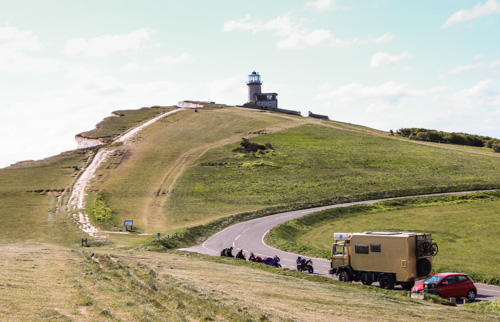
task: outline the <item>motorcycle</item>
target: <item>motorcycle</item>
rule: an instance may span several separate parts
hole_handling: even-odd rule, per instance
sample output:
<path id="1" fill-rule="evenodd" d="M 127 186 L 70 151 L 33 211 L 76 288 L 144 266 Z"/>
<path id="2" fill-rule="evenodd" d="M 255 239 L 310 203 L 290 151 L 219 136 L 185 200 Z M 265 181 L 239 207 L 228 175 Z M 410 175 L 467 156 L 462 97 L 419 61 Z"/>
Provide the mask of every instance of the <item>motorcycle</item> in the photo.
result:
<path id="1" fill-rule="evenodd" d="M 275 258 L 267 257 L 264 259 L 264 263 L 268 265 L 273 266 L 280 268 L 281 268 L 281 264 L 279 264 L 280 258 L 277 256 L 273 257 Z"/>
<path id="2" fill-rule="evenodd" d="M 297 263 L 297 271 L 301 272 L 306 271 L 313 275 L 314 272 L 313 263 L 311 259 L 307 260 L 303 260 Z"/>
<path id="3" fill-rule="evenodd" d="M 255 256 L 253 252 L 249 255 L 248 261 L 257 262 L 263 262 L 264 260 L 259 256 Z"/>

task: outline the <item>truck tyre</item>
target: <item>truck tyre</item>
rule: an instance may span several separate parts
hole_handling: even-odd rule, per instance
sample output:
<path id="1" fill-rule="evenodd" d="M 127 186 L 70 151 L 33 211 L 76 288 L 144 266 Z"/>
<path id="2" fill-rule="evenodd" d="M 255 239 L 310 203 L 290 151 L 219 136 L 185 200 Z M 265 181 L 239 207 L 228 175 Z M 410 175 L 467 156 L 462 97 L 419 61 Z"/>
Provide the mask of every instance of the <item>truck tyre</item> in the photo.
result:
<path id="1" fill-rule="evenodd" d="M 352 277 L 350 273 L 348 271 L 344 270 L 339 275 L 339 281 L 347 282 L 351 282 L 352 281 Z"/>
<path id="2" fill-rule="evenodd" d="M 415 281 L 410 281 L 408 282 L 402 282 L 401 285 L 403 289 L 408 291 L 412 289 L 414 287 L 415 283 Z"/>
<path id="3" fill-rule="evenodd" d="M 393 289 L 395 284 L 394 277 L 390 274 L 384 274 L 380 277 L 379 282 L 381 288 L 389 289 Z"/>
<path id="4" fill-rule="evenodd" d="M 417 261 L 417 275 L 420 276 L 428 276 L 431 272 L 432 268 L 432 264 L 430 262 L 427 258 L 422 258 Z"/>

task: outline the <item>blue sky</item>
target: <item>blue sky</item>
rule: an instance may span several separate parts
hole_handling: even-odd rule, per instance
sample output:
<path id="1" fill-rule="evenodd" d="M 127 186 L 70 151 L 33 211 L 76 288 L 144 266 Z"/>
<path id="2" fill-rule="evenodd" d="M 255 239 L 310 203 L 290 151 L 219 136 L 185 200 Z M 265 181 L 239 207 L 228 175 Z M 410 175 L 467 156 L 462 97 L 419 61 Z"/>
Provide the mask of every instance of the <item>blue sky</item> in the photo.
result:
<path id="1" fill-rule="evenodd" d="M 56 0 L 46 1 L 0 1 L 0 168 L 21 160 L 38 159 L 76 148 L 74 135 L 90 129 L 114 110 L 156 105 L 172 105 L 181 100 L 207 100 L 230 104 L 241 104 L 247 101 L 246 76 L 256 69 L 262 76 L 264 92 L 278 92 L 279 107 L 330 115 L 331 119 L 387 130 L 405 127 L 419 127 L 500 137 L 500 0 L 450 0 L 434 1 L 360 0 L 356 1 L 328 0 L 180 1 Z"/>

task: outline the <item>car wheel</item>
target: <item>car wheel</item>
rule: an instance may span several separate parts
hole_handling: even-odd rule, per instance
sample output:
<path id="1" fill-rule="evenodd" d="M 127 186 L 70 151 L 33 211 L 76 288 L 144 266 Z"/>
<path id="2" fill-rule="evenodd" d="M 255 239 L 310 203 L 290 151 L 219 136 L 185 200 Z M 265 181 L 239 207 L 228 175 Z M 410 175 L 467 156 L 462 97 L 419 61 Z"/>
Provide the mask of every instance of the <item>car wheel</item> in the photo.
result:
<path id="1" fill-rule="evenodd" d="M 395 282 L 393 276 L 390 274 L 385 274 L 380 277 L 379 282 L 381 288 L 389 289 L 393 289 L 394 288 L 394 284 Z"/>
<path id="2" fill-rule="evenodd" d="M 467 299 L 470 301 L 474 301 L 476 297 L 476 292 L 473 290 L 469 290 L 467 293 Z"/>
<path id="3" fill-rule="evenodd" d="M 342 271 L 339 276 L 339 281 L 346 282 L 351 282 L 352 280 L 351 274 L 347 271 Z"/>

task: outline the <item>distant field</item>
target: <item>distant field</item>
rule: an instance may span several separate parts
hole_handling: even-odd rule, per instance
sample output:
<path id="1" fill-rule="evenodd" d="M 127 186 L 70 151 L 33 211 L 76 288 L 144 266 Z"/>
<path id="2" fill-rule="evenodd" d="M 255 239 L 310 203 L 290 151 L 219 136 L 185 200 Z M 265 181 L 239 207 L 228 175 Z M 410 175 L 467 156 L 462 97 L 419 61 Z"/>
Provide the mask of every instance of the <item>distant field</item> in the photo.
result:
<path id="1" fill-rule="evenodd" d="M 156 116 L 174 109 L 174 107 L 162 107 L 158 106 L 150 108 L 146 107 L 136 110 L 120 110 L 114 111 L 114 115 L 107 117 L 97 124 L 95 129 L 81 133 L 83 137 L 92 138 L 99 138 L 108 143 L 113 139 L 127 130 L 138 125 L 138 124 L 155 117 Z"/>
<path id="2" fill-rule="evenodd" d="M 179 228 L 200 222 L 200 218 L 194 212 L 190 217 L 190 209 L 183 209 L 178 214 L 178 208 L 173 206 L 171 198 L 179 193 L 176 184 L 180 175 L 192 165 L 198 163 L 198 159 L 209 150 L 218 146 L 238 142 L 242 136 L 255 136 L 254 132 L 273 126 L 285 126 L 292 121 L 288 118 L 250 111 L 221 108 L 199 109 L 197 113 L 189 110 L 164 118 L 140 132 L 134 143 L 130 146 L 118 147 L 118 153 L 110 159 L 99 173 L 101 177 L 94 184 L 94 189 L 108 191 L 111 195 L 111 204 L 118 211 L 117 226 L 126 219 L 134 219 L 137 227 L 154 233 Z M 224 203 L 219 201 L 217 208 L 209 209 L 209 213 L 204 213 L 201 221 L 205 222 L 228 213 L 224 208 Z M 241 206 L 240 211 L 251 208 L 253 205 Z"/>
<path id="3" fill-rule="evenodd" d="M 413 144 L 402 141 L 339 130 L 318 125 L 305 125 L 258 137 L 252 140 L 261 144 L 270 143 L 275 149 L 266 153 L 254 155 L 246 155 L 232 151 L 237 144 L 215 148 L 203 155 L 198 164 L 190 168 L 179 178 L 167 209 L 176 215 L 174 221 L 179 226 L 196 218 L 214 217 L 219 213 L 237 213 L 244 209 L 303 203 L 322 204 L 334 203 L 344 200 L 359 200 L 390 196 L 410 195 L 423 193 L 500 187 L 500 177 L 496 175 L 500 169 L 500 161 L 495 158 Z"/>
<path id="4" fill-rule="evenodd" d="M 334 232 L 348 233 L 370 231 L 405 231 L 430 233 L 439 246 L 439 254 L 433 259 L 436 271 L 454 271 L 467 272 L 477 280 L 498 284 L 500 280 L 500 251 L 498 247 L 500 240 L 498 229 L 500 225 L 500 216 L 498 212 L 500 205 L 500 192 L 485 192 L 466 195 L 421 198 L 413 200 L 402 200 L 382 202 L 374 205 L 356 206 L 344 209 L 331 209 L 280 225 L 271 231 L 268 241 L 276 246 L 292 251 L 307 252 L 329 258 Z"/>
<path id="5" fill-rule="evenodd" d="M 29 167 L 23 166 L 0 169 L 0 241 L 5 243 L 12 242 L 59 242 L 65 244 L 78 242 L 77 237 L 82 234 L 71 221 L 62 208 L 57 212 L 63 202 L 58 202 L 64 191 L 73 181 L 78 172 L 86 163 L 88 156 L 84 150 L 77 150 L 64 153 L 58 156 L 53 157 L 48 161 L 35 162 Z"/>

